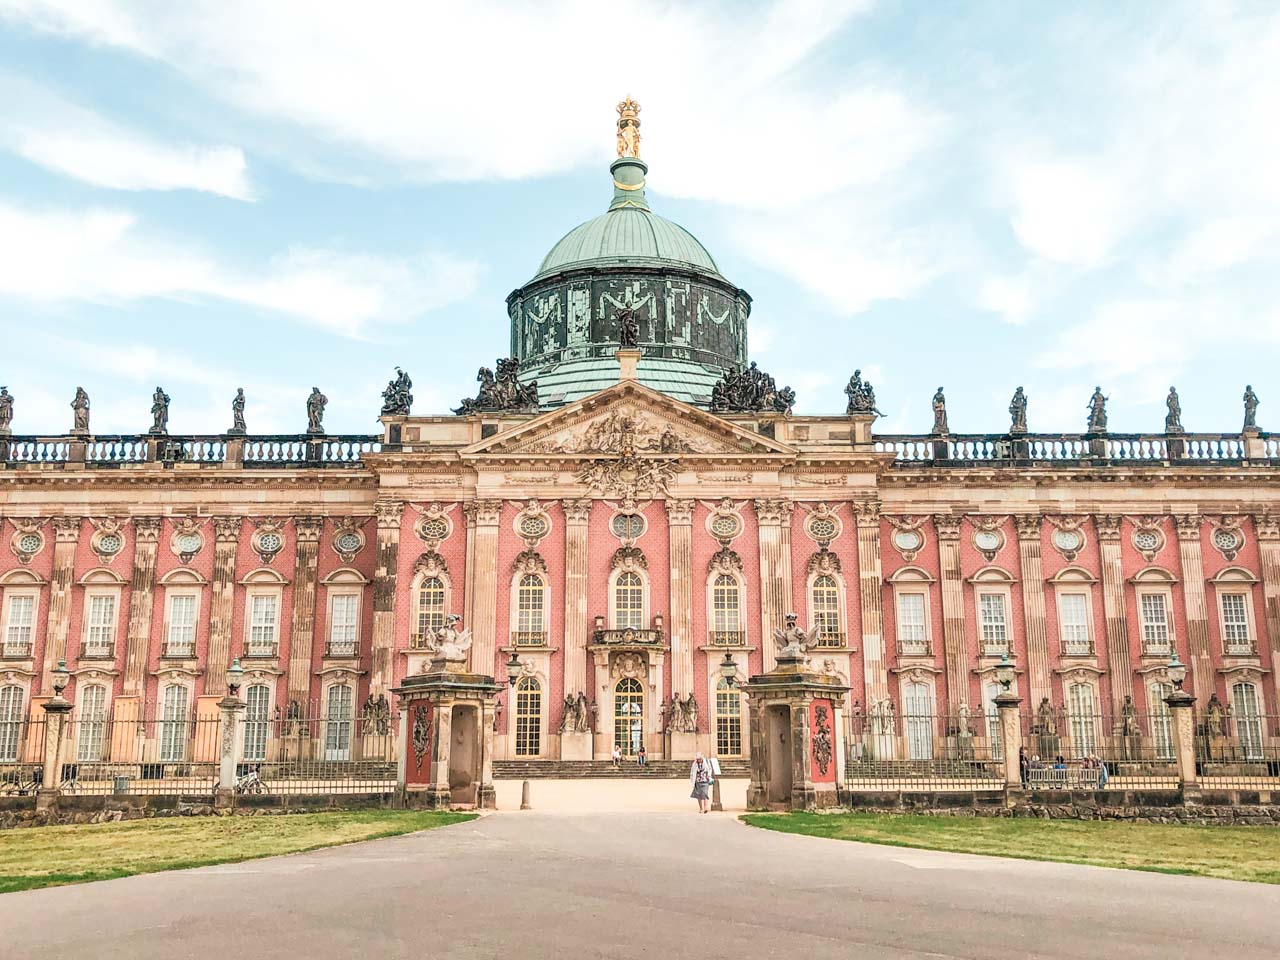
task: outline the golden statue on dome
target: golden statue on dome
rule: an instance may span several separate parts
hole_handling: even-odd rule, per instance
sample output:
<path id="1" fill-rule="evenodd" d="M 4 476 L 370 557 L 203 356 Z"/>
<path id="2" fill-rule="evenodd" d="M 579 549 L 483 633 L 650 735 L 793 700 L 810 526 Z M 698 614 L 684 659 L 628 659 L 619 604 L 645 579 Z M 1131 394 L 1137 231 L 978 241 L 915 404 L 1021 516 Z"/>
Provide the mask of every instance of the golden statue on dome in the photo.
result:
<path id="1" fill-rule="evenodd" d="M 638 117 L 640 110 L 640 105 L 628 96 L 624 101 L 620 102 L 617 106 L 619 117 L 617 125 L 617 151 L 618 157 L 640 158 L 640 121 Z"/>

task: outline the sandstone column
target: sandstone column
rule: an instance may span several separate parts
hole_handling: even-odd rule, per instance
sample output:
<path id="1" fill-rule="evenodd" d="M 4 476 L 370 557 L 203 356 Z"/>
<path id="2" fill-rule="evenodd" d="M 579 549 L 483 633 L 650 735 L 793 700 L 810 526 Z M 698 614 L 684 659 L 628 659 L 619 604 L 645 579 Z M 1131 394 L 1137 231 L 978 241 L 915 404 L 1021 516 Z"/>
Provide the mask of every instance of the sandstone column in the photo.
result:
<path id="1" fill-rule="evenodd" d="M 565 604 L 563 652 L 564 695 L 569 696 L 586 691 L 586 651 L 590 630 L 588 622 L 588 528 L 592 501 L 588 498 L 563 500 L 565 520 Z"/>
<path id="2" fill-rule="evenodd" d="M 394 678 L 394 661 L 399 540 L 404 503 L 397 500 L 378 500 L 375 504 L 377 523 L 376 561 L 373 586 L 372 662 L 371 669 L 370 696 L 375 697 L 386 693 Z"/>
<path id="3" fill-rule="evenodd" d="M 471 668 L 474 673 L 491 676 L 495 673 L 498 535 L 502 501 L 495 499 L 476 500 L 469 505 L 474 523 L 472 571 L 467 579 L 471 582 L 470 623 L 466 625 L 472 632 Z"/>
<path id="4" fill-rule="evenodd" d="M 958 715 L 961 704 L 967 707 L 969 694 L 963 586 L 959 542 L 961 517 L 936 514 L 933 518 L 939 545 L 941 575 L 944 646 L 948 702 L 947 707 L 949 715 Z"/>
<path id="5" fill-rule="evenodd" d="M 1024 616 L 1028 663 L 1029 703 L 1037 705 L 1045 698 L 1051 696 L 1050 656 L 1046 616 L 1046 602 L 1042 566 L 1041 543 L 1041 515 L 1015 516 L 1018 535 Z"/>
<path id="6" fill-rule="evenodd" d="M 670 559 L 670 599 L 669 622 L 671 657 L 671 693 L 682 696 L 693 692 L 694 660 L 693 615 L 692 516 L 695 500 L 675 499 L 666 501 L 669 527 Z"/>
<path id="7" fill-rule="evenodd" d="M 210 644 L 205 666 L 204 687 L 205 695 L 211 696 L 225 691 L 226 671 L 230 664 L 231 635 L 234 612 L 236 551 L 243 521 L 242 517 L 220 517 L 214 519 L 215 547 L 210 607 Z"/>
<path id="8" fill-rule="evenodd" d="M 49 607 L 41 686 L 42 695 L 47 696 L 53 693 L 51 674 L 59 661 L 66 658 L 72 594 L 75 579 L 74 570 L 81 521 L 80 517 L 55 517 L 51 520 L 55 533 L 55 543 L 49 595 Z"/>
<path id="9" fill-rule="evenodd" d="M 1100 546 L 1111 695 L 1112 717 L 1121 718 L 1125 696 L 1132 695 L 1132 672 L 1126 616 L 1125 588 L 1120 543 L 1122 517 L 1115 515 L 1100 515 L 1095 517 Z"/>
<path id="10" fill-rule="evenodd" d="M 790 516 L 792 503 L 784 499 L 761 499 L 754 502 L 758 523 L 760 566 L 761 647 L 763 654 L 763 668 L 766 673 L 776 666 L 776 646 L 772 638 L 773 631 L 784 626 L 785 613 L 792 612 L 791 583 Z"/>
<path id="11" fill-rule="evenodd" d="M 859 560 L 859 580 L 863 666 L 866 697 L 868 704 L 882 701 L 889 696 L 883 627 L 882 594 L 883 581 L 880 544 L 880 503 L 872 499 L 853 502 L 856 520 Z"/>
<path id="12" fill-rule="evenodd" d="M 1198 514 L 1174 516 L 1177 531 L 1182 572 L 1190 664 L 1194 695 L 1199 702 L 1206 703 L 1214 690 L 1214 674 L 1210 651 L 1207 605 L 1201 546 L 1201 533 L 1202 519 Z"/>
<path id="13" fill-rule="evenodd" d="M 313 651 L 318 568 L 318 547 L 324 523 L 320 517 L 299 517 L 294 519 L 296 550 L 288 671 L 288 699 L 306 705 L 310 699 L 312 655 Z"/>
<path id="14" fill-rule="evenodd" d="M 1270 516 L 1258 516 L 1253 519 L 1260 550 L 1262 583 L 1264 595 L 1266 626 L 1270 650 L 1272 682 L 1275 686 L 1276 694 L 1280 699 L 1280 517 Z M 1262 653 L 1261 644 L 1258 651 Z"/>
<path id="15" fill-rule="evenodd" d="M 162 521 L 157 517 L 134 517 L 135 550 L 132 573 L 126 659 L 124 668 L 123 697 L 141 697 L 144 692 L 146 672 L 152 637 L 154 588 L 157 553 Z"/>

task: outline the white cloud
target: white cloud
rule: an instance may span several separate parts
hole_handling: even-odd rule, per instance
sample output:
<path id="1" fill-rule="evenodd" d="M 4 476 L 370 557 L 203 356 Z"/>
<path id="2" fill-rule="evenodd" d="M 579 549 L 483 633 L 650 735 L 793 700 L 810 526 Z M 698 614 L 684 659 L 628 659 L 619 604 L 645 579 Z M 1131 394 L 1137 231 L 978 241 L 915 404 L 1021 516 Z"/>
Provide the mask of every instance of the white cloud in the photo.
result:
<path id="1" fill-rule="evenodd" d="M 30 211 L 0 204 L 0 294 L 38 301 L 124 301 L 145 298 L 191 299 L 204 297 L 229 300 L 282 313 L 346 336 L 363 336 L 373 324 L 406 320 L 470 296 L 476 287 L 481 265 L 431 251 L 415 258 L 387 258 L 327 249 L 292 249 L 254 273 L 234 269 L 197 250 L 146 232 L 131 213 L 122 210 Z"/>
<path id="2" fill-rule="evenodd" d="M 1106 257 L 1129 226 L 1132 214 L 1126 201 L 1127 185 L 1114 172 L 1101 169 L 1106 165 L 1095 162 L 1063 159 L 1026 161 L 1012 165 L 1012 190 L 1015 207 L 1012 222 L 1015 232 L 1024 246 L 1046 259 L 1071 264 L 1095 265 Z"/>

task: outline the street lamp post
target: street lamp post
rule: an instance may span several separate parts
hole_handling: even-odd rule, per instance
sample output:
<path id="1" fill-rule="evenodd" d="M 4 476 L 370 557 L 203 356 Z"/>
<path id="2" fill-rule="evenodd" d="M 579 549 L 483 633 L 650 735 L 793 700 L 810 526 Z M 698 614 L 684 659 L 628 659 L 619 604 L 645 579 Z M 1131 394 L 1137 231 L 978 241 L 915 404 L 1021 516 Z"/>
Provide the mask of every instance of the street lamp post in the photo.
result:
<path id="1" fill-rule="evenodd" d="M 997 713 L 1003 758 L 1005 788 L 1014 789 L 1021 787 L 1020 749 L 1021 739 L 1019 708 L 1021 700 L 1011 689 L 1016 677 L 1016 668 L 1006 649 L 995 669 L 995 678 L 1002 690 L 994 699 Z"/>
<path id="2" fill-rule="evenodd" d="M 1179 658 L 1175 649 L 1165 670 L 1165 675 L 1173 687 L 1173 691 L 1164 701 L 1168 708 L 1173 729 L 1178 772 L 1185 798 L 1189 792 L 1193 794 L 1198 790 L 1198 778 L 1195 759 L 1194 725 L 1193 707 L 1196 698 L 1183 690 L 1187 672 L 1186 666 Z"/>
<path id="3" fill-rule="evenodd" d="M 41 778 L 41 785 L 37 791 L 37 810 L 51 810 L 60 794 L 63 747 L 68 719 L 74 705 L 62 696 L 71 679 L 64 660 L 60 659 L 50 676 L 54 695 L 43 705 L 46 715 L 45 747 Z"/>
<path id="4" fill-rule="evenodd" d="M 729 651 L 726 651 L 723 659 L 719 665 L 720 676 L 731 690 L 736 690 L 738 666 Z M 721 792 L 720 773 L 717 769 L 712 785 L 712 799 L 711 810 L 716 811 L 723 811 Z M 714 743 L 715 732 L 713 729 L 712 734 Z"/>

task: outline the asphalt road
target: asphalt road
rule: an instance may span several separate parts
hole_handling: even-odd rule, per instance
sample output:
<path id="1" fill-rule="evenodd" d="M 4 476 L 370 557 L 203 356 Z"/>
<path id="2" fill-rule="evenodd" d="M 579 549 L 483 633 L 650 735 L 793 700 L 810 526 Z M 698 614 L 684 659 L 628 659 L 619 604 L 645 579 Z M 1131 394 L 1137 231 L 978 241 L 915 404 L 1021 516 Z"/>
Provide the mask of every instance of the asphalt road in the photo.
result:
<path id="1" fill-rule="evenodd" d="M 742 826 L 730 815 L 679 813 L 558 815 L 509 812 L 422 834 L 246 863 L 0 896 L 0 956 L 7 960 L 193 958 L 479 958 L 581 960 L 588 958 L 756 958 L 1077 957 L 1091 960 L 1136 957 L 1269 958 L 1280 954 L 1280 887 L 920 851 L 785 835 Z"/>

